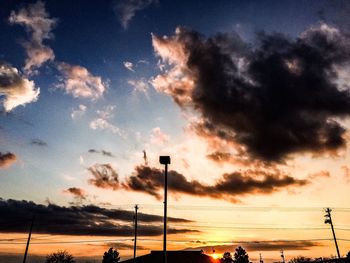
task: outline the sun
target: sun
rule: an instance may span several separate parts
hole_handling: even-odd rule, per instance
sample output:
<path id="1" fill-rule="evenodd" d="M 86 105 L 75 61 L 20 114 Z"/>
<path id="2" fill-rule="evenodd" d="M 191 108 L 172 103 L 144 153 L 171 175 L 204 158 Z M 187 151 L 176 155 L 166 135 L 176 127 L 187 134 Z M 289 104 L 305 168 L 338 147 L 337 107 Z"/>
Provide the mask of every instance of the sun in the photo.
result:
<path id="1" fill-rule="evenodd" d="M 215 259 L 218 259 L 222 257 L 222 255 L 217 253 L 212 253 L 214 254 L 208 254 Z"/>

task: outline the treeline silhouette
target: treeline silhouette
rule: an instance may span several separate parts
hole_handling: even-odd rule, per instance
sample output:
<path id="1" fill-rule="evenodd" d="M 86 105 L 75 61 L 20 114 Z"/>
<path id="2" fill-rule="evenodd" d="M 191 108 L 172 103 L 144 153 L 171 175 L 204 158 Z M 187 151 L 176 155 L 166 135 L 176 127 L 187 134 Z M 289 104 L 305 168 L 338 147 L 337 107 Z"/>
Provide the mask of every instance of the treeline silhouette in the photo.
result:
<path id="1" fill-rule="evenodd" d="M 223 253 L 222 257 L 216 260 L 213 259 L 213 262 L 218 263 L 250 263 L 248 254 L 244 248 L 240 246 L 238 246 L 233 253 L 227 251 Z M 65 250 L 58 250 L 58 251 L 47 255 L 46 258 L 45 263 L 76 263 L 74 256 Z M 120 254 L 117 249 L 109 248 L 108 251 L 104 252 L 101 263 L 116 263 L 120 262 Z M 289 260 L 288 263 L 295 263 L 318 262 L 322 262 L 333 259 L 331 258 L 313 258 L 301 256 L 297 256 Z M 342 262 L 350 263 L 350 250 Z M 259 262 L 263 262 L 261 258 Z M 87 260 L 85 263 L 89 263 Z"/>

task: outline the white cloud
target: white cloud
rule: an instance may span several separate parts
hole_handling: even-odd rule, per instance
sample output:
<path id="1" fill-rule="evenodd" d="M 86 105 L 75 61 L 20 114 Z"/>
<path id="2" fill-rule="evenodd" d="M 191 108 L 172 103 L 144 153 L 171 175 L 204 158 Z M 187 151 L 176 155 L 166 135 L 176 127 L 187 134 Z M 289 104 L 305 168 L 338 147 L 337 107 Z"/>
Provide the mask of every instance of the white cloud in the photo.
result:
<path id="1" fill-rule="evenodd" d="M 107 130 L 111 132 L 119 135 L 122 136 L 122 133 L 120 129 L 116 126 L 112 124 L 108 121 L 102 118 L 96 118 L 90 122 L 90 128 L 94 130 Z"/>
<path id="2" fill-rule="evenodd" d="M 20 105 L 24 105 L 28 103 L 35 102 L 38 98 L 40 93 L 40 89 L 35 87 L 35 83 L 21 76 L 17 69 L 7 64 L 0 62 L 0 96 L 4 96 L 4 99 L 1 101 L 6 112 L 8 112 Z"/>
<path id="3" fill-rule="evenodd" d="M 80 165 L 83 165 L 85 162 L 84 157 L 80 155 L 79 157 L 79 161 Z"/>
<path id="4" fill-rule="evenodd" d="M 53 18 L 50 18 L 48 13 L 46 12 L 45 5 L 41 0 L 33 4 L 29 4 L 27 8 L 21 8 L 17 13 L 12 11 L 9 18 L 9 22 L 12 24 L 18 24 L 24 26 L 27 32 L 31 34 L 30 40 L 24 43 L 23 45 L 26 50 L 27 56 L 25 63 L 24 69 L 26 73 L 31 74 L 36 73 L 36 69 L 40 67 L 44 63 L 48 61 L 53 61 L 55 57 L 53 50 L 49 47 L 44 45 L 43 41 L 46 39 L 49 39 L 53 37 L 51 31 L 56 24 L 57 20 Z"/>
<path id="5" fill-rule="evenodd" d="M 109 106 L 105 106 L 102 110 L 97 110 L 97 113 L 99 117 L 106 120 L 106 119 L 110 119 L 110 118 L 114 117 L 114 113 L 116 109 L 116 106 L 114 105 L 107 105 Z"/>
<path id="6" fill-rule="evenodd" d="M 61 83 L 57 86 L 63 89 L 69 94 L 76 98 L 83 98 L 96 99 L 101 97 L 105 91 L 107 87 L 107 83 L 103 81 L 101 77 L 92 75 L 86 68 L 78 65 L 72 65 L 65 63 L 58 63 L 58 69 L 62 72 L 63 76 Z"/>
<path id="7" fill-rule="evenodd" d="M 74 181 L 77 179 L 75 177 L 68 175 L 64 174 L 63 177 L 66 181 Z"/>
<path id="8" fill-rule="evenodd" d="M 188 55 L 185 49 L 185 40 L 181 38 L 181 28 L 177 28 L 174 36 L 170 37 L 165 36 L 163 37 L 158 37 L 152 34 L 152 44 L 156 54 L 161 59 L 159 66 L 161 73 L 151 80 L 152 85 L 157 91 L 172 95 L 177 103 L 182 104 L 188 104 L 192 102 L 191 97 L 195 82 L 195 74 L 187 67 Z"/>
<path id="9" fill-rule="evenodd" d="M 129 70 L 134 72 L 134 68 L 133 70 L 134 64 L 131 62 L 126 61 L 124 62 L 123 63 L 124 67 Z"/>
<path id="10" fill-rule="evenodd" d="M 71 118 L 74 119 L 78 119 L 82 117 L 85 113 L 87 109 L 87 107 L 85 105 L 81 104 L 77 109 L 73 109 L 73 110 L 71 114 Z"/>
<path id="11" fill-rule="evenodd" d="M 151 143 L 159 145 L 163 145 L 168 142 L 169 142 L 170 138 L 170 136 L 161 131 L 162 130 L 158 127 L 157 127 L 152 130 L 151 139 Z"/>
<path id="12" fill-rule="evenodd" d="M 155 0 L 120 0 L 115 6 L 115 11 L 118 17 L 119 21 L 124 29 L 127 29 L 129 23 L 133 17 L 134 17 L 136 12 L 144 9 L 150 5 L 159 1 Z"/>
<path id="13" fill-rule="evenodd" d="M 96 130 L 105 130 L 119 135 L 124 138 L 125 138 L 125 134 L 121 129 L 114 125 L 108 120 L 112 118 L 113 118 L 115 113 L 116 107 L 115 105 L 107 105 L 101 110 L 97 110 L 96 112 L 98 116 L 98 117 L 92 120 L 89 125 L 91 129 Z"/>
<path id="14" fill-rule="evenodd" d="M 133 91 L 136 92 L 147 93 L 147 91 L 149 87 L 148 82 L 143 79 L 139 80 L 128 80 L 128 82 L 127 83 L 133 87 Z"/>

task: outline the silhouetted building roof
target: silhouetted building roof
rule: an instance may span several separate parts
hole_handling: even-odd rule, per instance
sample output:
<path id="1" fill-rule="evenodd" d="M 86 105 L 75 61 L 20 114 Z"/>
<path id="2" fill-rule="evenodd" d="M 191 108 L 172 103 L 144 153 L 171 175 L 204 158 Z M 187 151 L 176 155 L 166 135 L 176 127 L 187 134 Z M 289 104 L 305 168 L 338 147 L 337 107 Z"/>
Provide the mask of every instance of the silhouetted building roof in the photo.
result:
<path id="1" fill-rule="evenodd" d="M 303 261 L 300 263 L 350 263 L 350 258 L 345 257 L 343 258 L 336 258 L 326 259 L 322 259 L 318 260 L 318 259 L 310 261 Z"/>
<path id="2" fill-rule="evenodd" d="M 220 261 L 202 253 L 202 251 L 167 251 L 167 263 L 219 263 Z M 151 253 L 149 254 L 138 257 L 136 257 L 136 263 L 163 263 L 163 251 L 151 251 Z M 130 260 L 123 261 L 120 263 L 133 263 L 135 259 L 128 259 Z"/>

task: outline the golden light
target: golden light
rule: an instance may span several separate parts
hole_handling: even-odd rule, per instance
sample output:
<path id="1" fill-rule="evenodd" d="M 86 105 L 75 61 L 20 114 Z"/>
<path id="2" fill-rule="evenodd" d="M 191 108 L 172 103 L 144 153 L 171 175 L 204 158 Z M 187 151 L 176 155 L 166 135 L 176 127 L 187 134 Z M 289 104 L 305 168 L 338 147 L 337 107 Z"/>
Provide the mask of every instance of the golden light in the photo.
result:
<path id="1" fill-rule="evenodd" d="M 217 253 L 212 253 L 214 254 L 208 254 L 215 259 L 219 259 L 223 256 L 222 255 Z"/>

